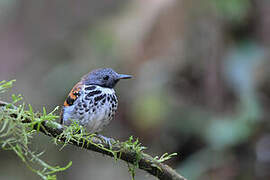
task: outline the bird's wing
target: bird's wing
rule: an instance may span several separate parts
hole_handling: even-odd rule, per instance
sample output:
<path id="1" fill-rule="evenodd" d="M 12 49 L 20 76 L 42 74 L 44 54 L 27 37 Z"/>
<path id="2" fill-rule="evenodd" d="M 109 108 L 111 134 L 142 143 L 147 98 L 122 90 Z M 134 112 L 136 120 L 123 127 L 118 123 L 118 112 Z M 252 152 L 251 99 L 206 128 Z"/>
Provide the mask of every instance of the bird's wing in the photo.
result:
<path id="1" fill-rule="evenodd" d="M 67 97 L 64 103 L 64 106 L 69 106 L 73 105 L 73 104 L 77 98 L 81 95 L 82 86 L 83 86 L 81 82 L 80 82 L 76 84 L 70 92 Z"/>
<path id="2" fill-rule="evenodd" d="M 60 124 L 64 123 L 63 122 L 63 108 L 69 106 L 73 105 L 73 104 L 81 94 L 81 91 L 83 87 L 83 84 L 80 82 L 76 84 L 69 93 L 65 101 L 64 100 L 64 104 L 62 110 L 60 114 Z"/>

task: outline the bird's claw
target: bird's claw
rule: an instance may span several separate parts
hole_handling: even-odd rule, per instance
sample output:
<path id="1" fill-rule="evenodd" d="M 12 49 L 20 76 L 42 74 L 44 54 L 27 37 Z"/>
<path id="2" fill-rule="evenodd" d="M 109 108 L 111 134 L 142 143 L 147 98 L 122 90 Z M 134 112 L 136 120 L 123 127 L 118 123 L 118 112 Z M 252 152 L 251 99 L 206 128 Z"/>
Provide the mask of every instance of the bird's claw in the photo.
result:
<path id="1" fill-rule="evenodd" d="M 102 139 L 105 143 L 109 145 L 110 149 L 112 147 L 111 140 L 111 138 L 106 137 L 102 135 L 98 134 L 97 136 Z"/>

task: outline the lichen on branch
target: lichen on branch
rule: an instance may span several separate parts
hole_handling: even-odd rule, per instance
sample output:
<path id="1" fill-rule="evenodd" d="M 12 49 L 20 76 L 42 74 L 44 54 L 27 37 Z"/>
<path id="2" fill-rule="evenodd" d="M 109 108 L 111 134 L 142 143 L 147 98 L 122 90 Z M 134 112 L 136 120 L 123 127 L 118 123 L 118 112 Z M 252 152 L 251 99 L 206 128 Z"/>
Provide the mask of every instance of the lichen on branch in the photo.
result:
<path id="1" fill-rule="evenodd" d="M 48 113 L 44 107 L 42 113 L 38 113 L 34 112 L 32 106 L 28 105 L 27 111 L 24 103 L 16 106 L 16 103 L 22 100 L 21 96 L 12 95 L 12 102 L 8 103 L 0 101 L 0 144 L 2 149 L 13 150 L 27 166 L 31 170 L 37 174 L 43 179 L 50 180 L 57 179 L 56 174 L 57 172 L 66 170 L 72 163 L 68 163 L 65 167 L 53 166 L 50 165 L 40 158 L 44 152 L 38 153 L 31 151 L 30 146 L 32 137 L 41 132 L 42 133 L 53 138 L 56 144 L 61 144 L 63 148 L 69 144 L 86 149 L 107 155 L 112 157 L 116 160 L 120 159 L 128 163 L 129 171 L 133 180 L 135 175 L 134 168 L 139 168 L 157 177 L 162 180 L 183 180 L 186 179 L 162 162 L 166 161 L 176 155 L 175 153 L 171 154 L 166 153 L 160 157 L 153 158 L 142 151 L 147 147 L 142 146 L 137 139 L 130 137 L 127 141 L 121 142 L 117 140 L 113 140 L 111 147 L 104 141 L 94 134 L 87 134 L 79 124 L 73 123 L 71 126 L 65 127 L 57 123 L 58 117 L 55 113 L 57 106 L 52 112 Z M 7 89 L 11 87 L 14 81 L 0 81 L 0 94 L 7 91 Z M 37 164 L 40 168 L 34 168 Z"/>

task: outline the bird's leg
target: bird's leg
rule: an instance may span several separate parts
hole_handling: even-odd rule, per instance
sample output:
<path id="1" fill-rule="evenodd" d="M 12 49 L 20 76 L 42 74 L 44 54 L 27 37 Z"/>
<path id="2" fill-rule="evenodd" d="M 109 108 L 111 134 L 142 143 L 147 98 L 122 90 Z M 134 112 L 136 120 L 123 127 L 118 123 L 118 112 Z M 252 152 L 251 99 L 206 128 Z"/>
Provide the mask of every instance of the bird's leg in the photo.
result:
<path id="1" fill-rule="evenodd" d="M 111 140 L 113 138 L 109 138 L 97 133 L 96 133 L 98 137 L 102 139 L 105 143 L 109 145 L 110 149 L 112 147 Z"/>
<path id="2" fill-rule="evenodd" d="M 84 132 L 84 130 L 82 129 L 78 130 L 73 130 L 73 134 L 75 135 L 76 134 L 83 134 Z"/>

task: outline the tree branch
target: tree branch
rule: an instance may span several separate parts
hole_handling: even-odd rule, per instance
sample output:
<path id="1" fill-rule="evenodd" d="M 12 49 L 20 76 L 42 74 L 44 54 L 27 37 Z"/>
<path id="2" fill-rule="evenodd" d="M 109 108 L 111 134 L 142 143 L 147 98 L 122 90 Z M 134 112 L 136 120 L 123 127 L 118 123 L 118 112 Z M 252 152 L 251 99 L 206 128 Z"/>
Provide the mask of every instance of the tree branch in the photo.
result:
<path id="1" fill-rule="evenodd" d="M 112 144 L 111 150 L 117 153 L 117 158 L 129 163 L 133 164 L 137 163 L 139 168 L 157 177 L 161 180 L 187 180 L 179 174 L 169 166 L 163 163 L 158 162 L 158 161 L 146 153 L 142 153 L 138 162 L 136 150 L 132 149 L 127 149 L 123 147 L 121 142 L 117 142 Z M 69 141 L 69 143 L 75 146 L 80 147 L 106 155 L 113 157 L 115 155 L 110 151 L 105 150 L 110 149 L 109 145 L 105 143 L 97 137 L 91 137 L 91 143 L 84 143 L 90 140 L 85 138 L 80 138 L 74 139 Z M 55 137 L 61 137 L 59 140 L 66 143 L 66 138 L 60 136 L 64 129 L 62 125 L 53 121 L 43 121 L 40 129 L 38 130 L 48 136 Z M 31 123 L 31 119 L 23 119 L 22 122 L 25 123 Z M 6 106 L 8 103 L 0 101 L 0 106 Z M 16 118 L 18 114 L 12 114 L 12 116 Z M 102 145 L 104 148 L 97 146 L 97 144 Z M 34 126 L 34 130 L 38 128 L 37 126 Z"/>

